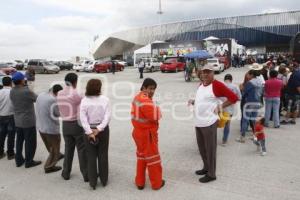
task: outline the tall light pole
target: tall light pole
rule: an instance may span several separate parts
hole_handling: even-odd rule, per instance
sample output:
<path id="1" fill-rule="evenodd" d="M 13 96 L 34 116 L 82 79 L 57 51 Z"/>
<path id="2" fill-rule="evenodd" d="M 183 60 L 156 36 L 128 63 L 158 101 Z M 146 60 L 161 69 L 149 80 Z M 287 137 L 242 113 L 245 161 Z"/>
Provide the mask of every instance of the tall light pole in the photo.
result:
<path id="1" fill-rule="evenodd" d="M 157 14 L 162 15 L 164 13 L 162 11 L 161 0 L 159 0 L 159 9 L 157 13 Z"/>
<path id="2" fill-rule="evenodd" d="M 161 4 L 161 0 L 159 0 L 159 8 L 157 12 L 157 14 L 159 15 L 159 19 L 160 33 L 160 37 L 162 34 L 162 30 L 161 17 L 163 13 Z"/>

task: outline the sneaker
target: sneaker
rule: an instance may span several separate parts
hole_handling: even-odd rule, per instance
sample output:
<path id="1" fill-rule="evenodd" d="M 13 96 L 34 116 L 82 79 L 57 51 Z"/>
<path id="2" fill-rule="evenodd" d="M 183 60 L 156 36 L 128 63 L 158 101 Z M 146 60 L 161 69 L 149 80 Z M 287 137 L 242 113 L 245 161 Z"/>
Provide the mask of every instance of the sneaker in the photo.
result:
<path id="1" fill-rule="evenodd" d="M 54 166 L 54 167 L 47 169 L 45 169 L 45 172 L 46 174 L 56 172 L 61 170 L 63 168 L 59 166 Z"/>
<path id="2" fill-rule="evenodd" d="M 32 161 L 31 163 L 27 164 L 25 164 L 25 168 L 29 168 L 37 166 L 43 163 L 40 161 Z"/>
<path id="3" fill-rule="evenodd" d="M 6 153 L 2 153 L 1 155 L 0 153 L 0 159 L 4 158 L 6 155 Z"/>
<path id="4" fill-rule="evenodd" d="M 276 126 L 273 127 L 276 129 L 280 128 L 280 125 Z"/>
<path id="5" fill-rule="evenodd" d="M 296 123 L 296 121 L 295 120 L 291 120 L 290 122 L 289 120 L 289 123 L 295 125 Z"/>
<path id="6" fill-rule="evenodd" d="M 285 125 L 290 124 L 285 120 L 284 120 L 280 122 L 280 124 Z"/>
<path id="7" fill-rule="evenodd" d="M 203 170 L 198 170 L 194 173 L 197 175 L 205 175 L 209 172 L 207 170 L 201 169 Z"/>
<path id="8" fill-rule="evenodd" d="M 264 152 L 263 152 L 262 151 L 261 156 L 264 156 L 268 153 Z"/>
<path id="9" fill-rule="evenodd" d="M 245 137 L 242 136 L 238 138 L 237 137 L 236 141 L 241 143 L 245 143 Z"/>
<path id="10" fill-rule="evenodd" d="M 216 180 L 216 178 L 210 177 L 206 175 L 206 176 L 203 177 L 199 179 L 199 182 L 204 183 L 206 183 Z"/>

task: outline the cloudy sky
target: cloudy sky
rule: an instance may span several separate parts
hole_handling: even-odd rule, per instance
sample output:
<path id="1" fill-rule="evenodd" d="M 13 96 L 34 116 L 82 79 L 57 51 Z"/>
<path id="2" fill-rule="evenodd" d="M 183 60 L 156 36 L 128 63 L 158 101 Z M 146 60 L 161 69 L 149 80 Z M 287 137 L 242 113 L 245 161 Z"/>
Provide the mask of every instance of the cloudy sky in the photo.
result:
<path id="1" fill-rule="evenodd" d="M 96 34 L 102 37 L 113 32 L 141 26 L 159 24 L 159 18 L 156 13 L 158 9 L 158 0 L 49 0 L 0 0 L 0 60 L 4 61 L 14 59 L 39 58 L 56 59 L 68 59 L 73 56 L 88 56 L 90 47 Z M 161 19 L 162 23 L 200 18 L 210 18 L 242 15 L 293 10 L 300 10 L 300 5 L 297 0 L 219 0 L 162 0 L 162 8 L 164 13 Z"/>

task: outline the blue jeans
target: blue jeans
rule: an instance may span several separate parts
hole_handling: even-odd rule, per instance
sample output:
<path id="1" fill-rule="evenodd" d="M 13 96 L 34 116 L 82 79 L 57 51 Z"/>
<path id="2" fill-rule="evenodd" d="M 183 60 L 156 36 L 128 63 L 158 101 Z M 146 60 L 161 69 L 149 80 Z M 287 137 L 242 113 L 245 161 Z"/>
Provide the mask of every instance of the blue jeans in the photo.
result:
<path id="1" fill-rule="evenodd" d="M 16 127 L 17 136 L 16 141 L 16 155 L 15 157 L 16 165 L 19 166 L 23 164 L 25 161 L 25 165 L 28 165 L 32 163 L 36 150 L 37 140 L 36 131 L 36 127 L 26 128 L 22 128 Z M 25 159 L 22 153 L 23 151 L 23 146 L 25 146 Z"/>
<path id="2" fill-rule="evenodd" d="M 223 142 L 227 142 L 230 131 L 230 120 L 226 122 L 223 132 Z"/>
<path id="3" fill-rule="evenodd" d="M 243 110 L 241 122 L 242 129 L 241 132 L 241 136 L 245 137 L 246 132 L 248 129 L 248 127 L 249 123 L 253 125 L 255 124 L 256 118 L 258 114 L 260 107 L 260 103 L 255 103 L 251 104 L 245 104 Z"/>
<path id="4" fill-rule="evenodd" d="M 9 116 L 0 116 L 0 154 L 3 154 L 4 152 L 5 140 L 7 136 L 7 155 L 10 156 L 14 155 L 15 153 L 14 149 L 15 145 L 15 132 L 16 132 L 15 128 L 14 117 L 13 115 Z"/>
<path id="5" fill-rule="evenodd" d="M 265 98 L 265 126 L 268 126 L 269 124 L 270 117 L 272 112 L 273 112 L 273 118 L 274 126 L 276 127 L 280 126 L 279 117 L 280 99 L 279 97 L 275 98 Z"/>
<path id="6" fill-rule="evenodd" d="M 265 139 L 262 140 L 254 141 L 254 144 L 258 145 L 256 146 L 261 146 L 263 152 L 267 152 L 266 151 Z"/>

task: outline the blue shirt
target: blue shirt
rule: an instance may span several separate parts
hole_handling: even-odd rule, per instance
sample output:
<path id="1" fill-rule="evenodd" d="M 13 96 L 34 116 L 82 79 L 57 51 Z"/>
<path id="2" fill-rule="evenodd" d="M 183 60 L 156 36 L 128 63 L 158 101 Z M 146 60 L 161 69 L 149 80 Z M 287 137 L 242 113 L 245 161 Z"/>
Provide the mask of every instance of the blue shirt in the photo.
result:
<path id="1" fill-rule="evenodd" d="M 287 85 L 287 91 L 289 95 L 298 95 L 300 94 L 297 89 L 299 86 L 300 88 L 300 70 L 298 69 L 294 71 L 290 77 Z"/>

